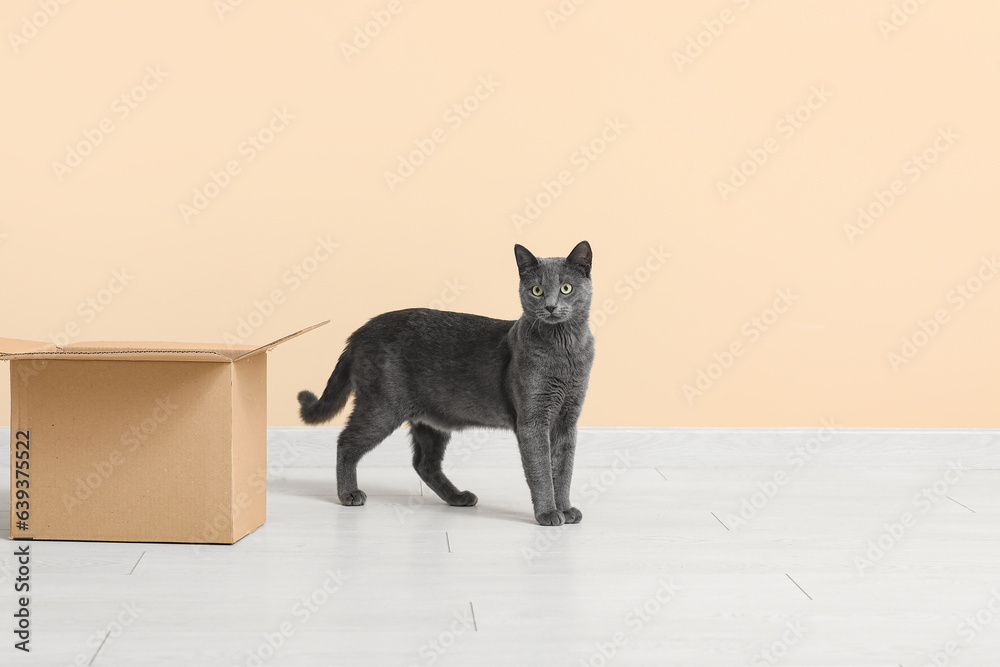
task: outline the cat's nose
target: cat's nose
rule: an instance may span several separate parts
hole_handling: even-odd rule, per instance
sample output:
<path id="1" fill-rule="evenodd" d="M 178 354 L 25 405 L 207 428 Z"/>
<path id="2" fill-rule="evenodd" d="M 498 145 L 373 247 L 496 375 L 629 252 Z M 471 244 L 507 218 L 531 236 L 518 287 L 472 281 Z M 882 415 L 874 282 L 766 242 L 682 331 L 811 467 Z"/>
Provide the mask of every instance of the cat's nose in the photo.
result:
<path id="1" fill-rule="evenodd" d="M 555 311 L 556 307 L 557 306 L 551 305 L 546 305 L 545 307 L 547 311 L 551 314 Z"/>

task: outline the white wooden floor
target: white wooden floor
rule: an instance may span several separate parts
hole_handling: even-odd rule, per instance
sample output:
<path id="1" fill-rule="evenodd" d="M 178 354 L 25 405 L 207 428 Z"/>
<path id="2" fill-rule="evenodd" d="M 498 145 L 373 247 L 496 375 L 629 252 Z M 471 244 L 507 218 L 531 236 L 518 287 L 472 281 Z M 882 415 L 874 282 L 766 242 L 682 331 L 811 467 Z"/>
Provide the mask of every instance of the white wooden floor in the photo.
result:
<path id="1" fill-rule="evenodd" d="M 1000 440 L 995 432 L 841 432 L 809 451 L 809 430 L 770 432 L 591 429 L 582 436 L 574 499 L 585 515 L 582 524 L 546 529 L 533 522 L 528 495 L 510 436 L 469 434 L 453 443 L 451 478 L 481 499 L 475 508 L 449 508 L 418 482 L 401 433 L 361 464 L 359 480 L 369 499 L 365 508 L 345 508 L 336 503 L 332 462 L 333 429 L 272 430 L 268 523 L 234 546 L 33 542 L 33 651 L 29 656 L 13 649 L 13 542 L 7 541 L 0 562 L 0 664 L 60 666 L 219 665 L 422 665 L 687 665 L 877 665 L 909 667 L 1000 664 Z M 962 471 L 949 473 L 949 459 Z M 0 498 L 10 497 L 4 480 Z"/>

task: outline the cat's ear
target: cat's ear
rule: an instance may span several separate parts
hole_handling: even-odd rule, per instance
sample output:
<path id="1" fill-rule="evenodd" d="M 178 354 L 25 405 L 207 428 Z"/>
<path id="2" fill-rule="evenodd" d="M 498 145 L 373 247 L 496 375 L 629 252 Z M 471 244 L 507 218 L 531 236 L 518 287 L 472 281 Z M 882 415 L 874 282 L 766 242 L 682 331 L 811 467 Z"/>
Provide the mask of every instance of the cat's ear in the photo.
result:
<path id="1" fill-rule="evenodd" d="M 582 241 L 577 244 L 568 256 L 566 261 L 579 267 L 584 271 L 585 275 L 589 278 L 591 273 L 592 259 L 592 250 L 590 244 L 586 241 Z"/>
<path id="2" fill-rule="evenodd" d="M 537 258 L 527 249 L 523 246 L 519 244 L 515 244 L 514 251 L 519 273 L 522 274 L 535 268 L 539 265 Z"/>

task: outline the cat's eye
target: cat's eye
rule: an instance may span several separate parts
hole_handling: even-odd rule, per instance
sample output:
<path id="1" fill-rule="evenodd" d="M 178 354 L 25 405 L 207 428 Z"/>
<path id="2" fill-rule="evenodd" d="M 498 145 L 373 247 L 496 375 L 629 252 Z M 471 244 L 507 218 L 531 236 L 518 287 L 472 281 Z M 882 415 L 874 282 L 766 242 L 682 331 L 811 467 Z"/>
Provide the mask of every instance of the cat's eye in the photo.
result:
<path id="1" fill-rule="evenodd" d="M 541 286 L 536 285 L 532 287 L 531 291 L 534 296 L 538 297 L 543 295 L 543 290 Z"/>
<path id="2" fill-rule="evenodd" d="M 562 294 L 569 294 L 572 290 L 573 289 L 571 284 L 567 283 L 566 283 L 561 286 L 560 290 Z"/>

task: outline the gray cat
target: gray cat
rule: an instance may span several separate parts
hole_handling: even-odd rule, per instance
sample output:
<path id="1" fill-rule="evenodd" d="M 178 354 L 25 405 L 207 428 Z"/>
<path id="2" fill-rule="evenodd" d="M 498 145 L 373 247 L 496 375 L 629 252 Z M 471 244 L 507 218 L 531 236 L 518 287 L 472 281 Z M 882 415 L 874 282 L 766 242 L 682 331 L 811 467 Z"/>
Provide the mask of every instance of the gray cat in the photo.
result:
<path id="1" fill-rule="evenodd" d="M 513 247 L 520 277 L 521 318 L 512 321 L 422 308 L 393 311 L 374 317 L 350 336 L 320 399 L 307 390 L 298 394 L 302 421 L 311 425 L 327 421 L 342 410 L 352 389 L 355 395 L 355 407 L 337 442 L 337 481 L 339 500 L 345 505 L 364 505 L 367 495 L 356 486 L 358 461 L 404 422 L 409 422 L 413 449 L 413 465 L 422 480 L 450 506 L 473 506 L 478 500 L 474 493 L 458 490 L 442 471 L 442 461 L 451 431 L 468 427 L 503 428 L 515 432 L 537 522 L 545 526 L 579 522 L 583 514 L 569 502 L 578 420 L 586 394 L 594 353 L 594 339 L 588 324 L 592 293 L 591 273 L 592 253 L 589 242 L 581 241 L 566 258 L 537 258 L 520 244 Z"/>

